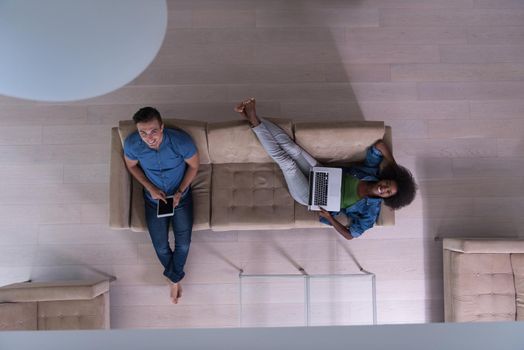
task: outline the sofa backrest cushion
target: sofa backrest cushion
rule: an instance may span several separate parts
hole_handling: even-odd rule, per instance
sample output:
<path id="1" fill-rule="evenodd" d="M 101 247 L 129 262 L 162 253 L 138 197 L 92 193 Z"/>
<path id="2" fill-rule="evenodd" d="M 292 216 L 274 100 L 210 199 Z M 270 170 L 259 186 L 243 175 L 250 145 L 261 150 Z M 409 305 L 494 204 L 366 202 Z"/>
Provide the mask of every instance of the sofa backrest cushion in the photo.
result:
<path id="1" fill-rule="evenodd" d="M 520 253 L 524 253 L 524 240 L 520 239 L 510 239 L 504 238 L 500 239 L 494 238 L 445 238 L 443 244 L 444 249 L 466 253 L 497 253 L 501 254 Z"/>
<path id="2" fill-rule="evenodd" d="M 177 128 L 186 132 L 191 136 L 197 147 L 201 164 L 210 164 L 206 131 L 206 122 L 192 121 L 177 119 L 162 119 L 166 128 Z M 135 125 L 132 120 L 119 121 L 119 132 L 122 143 L 125 141 L 126 137 L 137 130 Z"/>
<path id="3" fill-rule="evenodd" d="M 232 121 L 208 124 L 208 137 L 210 158 L 213 164 L 242 163 L 273 163 L 273 161 L 267 154 L 250 128 L 247 122 L 243 120 Z M 269 119 L 285 130 L 290 137 L 292 137 L 292 126 L 291 121 L 282 119 L 273 119 Z"/>
<path id="4" fill-rule="evenodd" d="M 36 282 L 25 282 L 8 285 L 0 288 L 0 302 L 22 302 L 68 300 L 92 299 L 103 293 L 109 291 L 109 280 L 79 280 L 77 281 Z"/>
<path id="5" fill-rule="evenodd" d="M 317 160 L 324 164 L 335 163 L 347 163 L 364 160 L 366 149 L 376 141 L 383 138 L 385 133 L 385 127 L 383 122 L 373 121 L 339 121 L 335 122 L 322 123 L 314 122 L 295 122 L 294 131 L 296 142 Z"/>

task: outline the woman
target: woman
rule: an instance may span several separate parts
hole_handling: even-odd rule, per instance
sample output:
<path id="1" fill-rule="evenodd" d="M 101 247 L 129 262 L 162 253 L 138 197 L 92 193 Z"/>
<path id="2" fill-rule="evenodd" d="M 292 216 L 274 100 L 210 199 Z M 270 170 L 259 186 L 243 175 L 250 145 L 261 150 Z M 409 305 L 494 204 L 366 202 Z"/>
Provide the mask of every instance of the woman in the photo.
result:
<path id="1" fill-rule="evenodd" d="M 346 227 L 334 218 L 339 213 L 331 213 L 321 208 L 320 221 L 333 226 L 343 237 L 349 240 L 358 237 L 366 230 L 372 227 L 377 220 L 382 202 L 395 210 L 407 205 L 413 201 L 417 188 L 412 175 L 407 169 L 397 164 L 390 150 L 382 140 L 378 141 L 368 149 L 365 160 L 362 165 L 343 168 L 343 182 L 341 210 L 351 219 L 350 226 Z M 267 120 L 258 118 L 255 107 L 256 103 L 253 97 L 240 103 L 235 107 L 235 111 L 241 114 L 249 123 L 253 131 L 269 155 L 281 168 L 291 196 L 300 204 L 307 205 L 309 188 L 308 176 L 311 168 L 320 165 L 317 161 L 299 146 L 279 127 Z M 381 172 L 379 166 L 383 160 L 388 163 Z"/>

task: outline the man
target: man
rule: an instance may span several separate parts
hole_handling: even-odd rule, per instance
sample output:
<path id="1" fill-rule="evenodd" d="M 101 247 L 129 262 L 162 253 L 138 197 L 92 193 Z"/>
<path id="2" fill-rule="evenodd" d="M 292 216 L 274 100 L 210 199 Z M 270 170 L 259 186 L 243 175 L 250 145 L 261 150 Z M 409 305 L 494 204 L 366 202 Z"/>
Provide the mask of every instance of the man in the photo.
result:
<path id="1" fill-rule="evenodd" d="M 181 130 L 165 128 L 159 113 L 154 107 L 144 107 L 134 114 L 133 119 L 138 130 L 127 137 L 124 146 L 125 162 L 128 169 L 135 179 L 144 186 L 145 213 L 149 233 L 157 255 L 164 268 L 164 274 L 170 282 L 170 294 L 171 300 L 175 305 L 181 296 L 182 290 L 180 283 L 185 274 L 184 267 L 189 251 L 193 222 L 193 205 L 190 185 L 196 176 L 199 165 L 199 159 L 196 147 L 190 136 Z M 158 200 L 167 203 L 166 196 L 173 196 L 174 215 L 170 217 L 157 217 L 157 210 Z M 174 251 L 170 249 L 168 238 L 170 221 L 173 228 L 175 240 Z"/>

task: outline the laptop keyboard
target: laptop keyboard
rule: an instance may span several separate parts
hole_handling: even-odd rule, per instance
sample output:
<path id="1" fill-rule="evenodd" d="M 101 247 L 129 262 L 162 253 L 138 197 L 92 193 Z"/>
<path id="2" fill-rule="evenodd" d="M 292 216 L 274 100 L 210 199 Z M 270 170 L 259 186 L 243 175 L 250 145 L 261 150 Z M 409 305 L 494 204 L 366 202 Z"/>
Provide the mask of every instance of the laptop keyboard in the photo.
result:
<path id="1" fill-rule="evenodd" d="M 327 205 L 328 193 L 327 194 L 328 184 L 328 173 L 320 172 L 315 172 L 315 194 L 313 204 L 319 206 L 323 206 Z"/>

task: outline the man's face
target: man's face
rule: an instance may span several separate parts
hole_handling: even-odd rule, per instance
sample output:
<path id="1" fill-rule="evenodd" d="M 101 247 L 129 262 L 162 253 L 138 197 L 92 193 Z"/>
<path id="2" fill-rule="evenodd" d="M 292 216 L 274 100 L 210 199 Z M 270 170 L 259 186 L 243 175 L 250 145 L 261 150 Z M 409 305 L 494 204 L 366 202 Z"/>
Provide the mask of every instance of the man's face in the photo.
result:
<path id="1" fill-rule="evenodd" d="M 141 138 L 150 148 L 154 149 L 158 149 L 162 141 L 163 137 L 163 125 L 157 119 L 153 119 L 150 121 L 137 123 L 136 125 Z"/>

